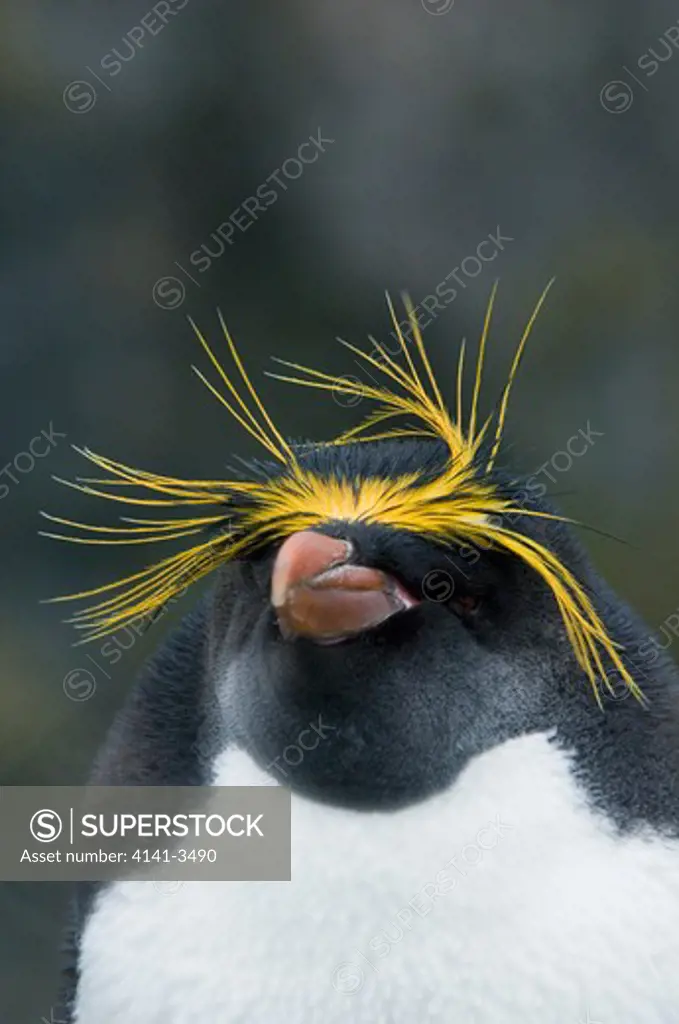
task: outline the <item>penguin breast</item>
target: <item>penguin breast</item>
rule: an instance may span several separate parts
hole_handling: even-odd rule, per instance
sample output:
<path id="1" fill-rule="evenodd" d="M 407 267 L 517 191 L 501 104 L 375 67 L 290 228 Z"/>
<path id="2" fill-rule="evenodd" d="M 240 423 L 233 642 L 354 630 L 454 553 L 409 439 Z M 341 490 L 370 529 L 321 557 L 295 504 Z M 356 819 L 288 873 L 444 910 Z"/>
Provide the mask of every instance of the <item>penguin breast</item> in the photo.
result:
<path id="1" fill-rule="evenodd" d="M 359 1024 L 468 1021 L 483 1024 L 569 1024 L 597 1020 L 619 1024 L 667 1024 L 676 1019 L 679 1002 L 679 850 L 676 843 L 651 834 L 622 836 L 588 804 L 573 775 L 571 755 L 544 732 L 512 739 L 472 760 L 450 789 L 398 811 L 358 811 L 322 804 L 293 793 L 292 882 L 186 883 L 163 893 L 153 883 L 121 882 L 101 890 L 81 942 L 81 975 L 75 1015 L 76 1024 L 193 1024 L 198 1020 L 226 1024 L 318 1024 Z M 214 763 L 216 785 L 272 784 L 245 751 L 231 747 Z"/>

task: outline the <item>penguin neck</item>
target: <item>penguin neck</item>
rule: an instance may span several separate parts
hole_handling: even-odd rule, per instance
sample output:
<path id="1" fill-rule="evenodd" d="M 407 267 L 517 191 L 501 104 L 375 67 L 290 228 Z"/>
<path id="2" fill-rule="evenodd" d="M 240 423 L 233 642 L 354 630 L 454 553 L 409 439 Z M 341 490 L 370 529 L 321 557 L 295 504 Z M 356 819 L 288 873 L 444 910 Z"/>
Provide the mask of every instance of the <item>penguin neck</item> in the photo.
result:
<path id="1" fill-rule="evenodd" d="M 600 577 L 592 581 L 606 627 L 620 647 L 623 661 L 644 694 L 644 701 L 639 701 L 619 679 L 613 678 L 611 692 L 600 688 L 601 707 L 596 707 L 589 683 L 584 674 L 561 685 L 558 705 L 553 712 L 557 743 L 574 752 L 574 768 L 593 805 L 607 814 L 619 829 L 627 831 L 646 826 L 679 836 L 679 669 L 655 641 L 644 623 L 611 589 Z"/>

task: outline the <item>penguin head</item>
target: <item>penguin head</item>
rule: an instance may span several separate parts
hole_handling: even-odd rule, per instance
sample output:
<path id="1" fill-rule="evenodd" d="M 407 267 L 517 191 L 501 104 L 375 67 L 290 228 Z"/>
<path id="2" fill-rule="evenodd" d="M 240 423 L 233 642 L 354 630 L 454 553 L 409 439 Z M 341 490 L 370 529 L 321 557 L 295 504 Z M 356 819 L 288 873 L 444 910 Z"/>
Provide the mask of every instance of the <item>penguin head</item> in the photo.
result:
<path id="1" fill-rule="evenodd" d="M 381 523 L 330 520 L 264 547 L 222 569 L 211 603 L 211 677 L 224 727 L 274 778 L 315 798 L 356 807 L 395 807 L 422 799 L 449 786 L 470 758 L 514 736 L 555 725 L 568 700 L 587 702 L 596 710 L 595 697 L 572 648 L 558 605 L 549 587 L 521 558 L 490 546 L 432 538 Z M 321 480 L 406 477 L 413 469 L 436 476 L 447 456 L 441 443 L 406 439 L 308 450 L 304 461 Z M 558 520 L 519 514 L 516 519 L 525 537 L 547 547 L 587 586 L 593 578 L 586 557 L 570 528 Z M 552 511 L 515 482 L 495 476 L 496 492 L 521 511 Z"/>
<path id="2" fill-rule="evenodd" d="M 138 470 L 82 448 L 81 453 L 107 475 L 74 485 L 86 493 L 145 507 L 146 519 L 124 517 L 126 526 L 90 526 L 55 517 L 47 518 L 80 531 L 76 542 L 151 544 L 194 538 L 188 546 L 119 581 L 59 600 L 97 598 L 71 620 L 88 642 L 154 613 L 195 580 L 213 573 L 217 582 L 209 602 L 209 685 L 224 742 L 244 745 L 267 772 L 314 797 L 356 807 L 400 806 L 445 788 L 473 755 L 518 734 L 554 726 L 566 705 L 601 706 L 601 692 L 619 687 L 641 697 L 609 615 L 608 601 L 568 523 L 516 480 L 497 469 L 511 387 L 544 292 L 524 331 L 498 405 L 484 422 L 479 415 L 479 397 L 494 290 L 482 331 L 471 401 L 463 402 L 464 344 L 458 362 L 455 415 L 449 411 L 429 362 L 413 310 L 409 307 L 410 337 L 406 340 L 390 304 L 401 355 L 398 360 L 375 341 L 372 354 L 349 346 L 386 385 L 335 377 L 294 364 L 282 380 L 369 400 L 376 405 L 361 423 L 328 442 L 292 444 L 277 428 L 257 395 L 225 326 L 226 341 L 242 385 L 238 389 L 196 327 L 196 333 L 221 381 L 221 390 L 196 371 L 217 398 L 266 451 L 268 461 L 251 464 L 241 479 L 186 480 Z M 158 519 L 148 506 L 171 509 L 170 517 Z"/>

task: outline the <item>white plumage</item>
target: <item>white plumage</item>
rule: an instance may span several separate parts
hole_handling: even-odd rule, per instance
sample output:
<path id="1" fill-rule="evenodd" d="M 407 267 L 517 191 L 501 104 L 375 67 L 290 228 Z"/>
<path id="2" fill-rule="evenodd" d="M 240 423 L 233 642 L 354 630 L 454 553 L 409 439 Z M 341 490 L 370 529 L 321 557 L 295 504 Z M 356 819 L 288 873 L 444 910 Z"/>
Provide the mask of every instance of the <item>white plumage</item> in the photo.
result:
<path id="1" fill-rule="evenodd" d="M 82 939 L 80 983 L 75 1018 L 77 1024 L 447 1024 L 671 1024 L 679 1017 L 679 844 L 655 834 L 620 837 L 602 815 L 591 810 L 571 771 L 571 759 L 542 733 L 511 740 L 473 759 L 448 791 L 399 812 L 359 812 L 321 805 L 293 795 L 293 881 L 289 883 L 187 883 L 166 895 L 151 883 L 118 883 L 100 893 Z M 217 760 L 217 785 L 272 784 L 245 753 L 232 747 Z"/>

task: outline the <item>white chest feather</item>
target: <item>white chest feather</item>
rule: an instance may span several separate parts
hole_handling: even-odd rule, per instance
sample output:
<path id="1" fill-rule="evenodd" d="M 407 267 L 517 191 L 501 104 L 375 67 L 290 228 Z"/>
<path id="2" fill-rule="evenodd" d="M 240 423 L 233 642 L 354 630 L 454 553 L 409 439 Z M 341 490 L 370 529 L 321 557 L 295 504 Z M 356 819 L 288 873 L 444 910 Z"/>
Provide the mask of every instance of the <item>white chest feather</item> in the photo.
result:
<path id="1" fill-rule="evenodd" d="M 289 883 L 186 883 L 167 896 L 151 883 L 118 883 L 101 895 L 83 936 L 76 1024 L 446 1024 L 671 1024 L 679 1018 L 679 844 L 658 838 L 618 838 L 588 808 L 570 773 L 569 760 L 540 734 L 509 741 L 473 761 L 448 792 L 399 813 L 360 813 L 324 807 L 293 796 L 293 881 Z M 249 785 L 270 783 L 243 752 L 229 751 L 220 759 L 218 785 Z"/>

